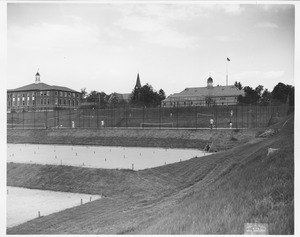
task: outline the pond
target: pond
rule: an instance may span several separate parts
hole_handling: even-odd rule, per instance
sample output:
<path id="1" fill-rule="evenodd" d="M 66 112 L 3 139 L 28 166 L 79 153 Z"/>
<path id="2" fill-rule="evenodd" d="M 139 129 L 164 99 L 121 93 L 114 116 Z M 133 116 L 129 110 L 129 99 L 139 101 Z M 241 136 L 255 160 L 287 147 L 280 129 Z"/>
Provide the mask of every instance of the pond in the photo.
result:
<path id="1" fill-rule="evenodd" d="M 140 170 L 155 167 L 186 160 L 196 157 L 199 157 L 210 154 L 196 149 L 177 149 L 155 148 L 125 147 L 94 146 L 62 145 L 47 145 L 25 144 L 7 144 L 7 162 L 40 164 L 63 165 L 92 168 L 121 169 L 129 169 Z"/>
<path id="2" fill-rule="evenodd" d="M 21 188 L 17 187 L 7 187 L 7 228 L 12 227 L 23 223 L 32 219 L 38 218 L 44 216 L 57 212 L 61 211 L 65 209 L 80 205 L 101 198 L 101 196 L 99 195 L 81 194 L 77 193 L 59 192 L 42 190 Z"/>

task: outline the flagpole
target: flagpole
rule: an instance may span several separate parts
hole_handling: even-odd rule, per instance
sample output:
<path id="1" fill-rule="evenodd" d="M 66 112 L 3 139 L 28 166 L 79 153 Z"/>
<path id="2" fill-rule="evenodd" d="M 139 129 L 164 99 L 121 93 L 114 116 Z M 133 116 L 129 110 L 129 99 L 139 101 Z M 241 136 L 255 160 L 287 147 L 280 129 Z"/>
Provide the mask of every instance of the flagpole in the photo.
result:
<path id="1" fill-rule="evenodd" d="M 228 86 L 228 57 L 226 60 L 226 86 Z"/>

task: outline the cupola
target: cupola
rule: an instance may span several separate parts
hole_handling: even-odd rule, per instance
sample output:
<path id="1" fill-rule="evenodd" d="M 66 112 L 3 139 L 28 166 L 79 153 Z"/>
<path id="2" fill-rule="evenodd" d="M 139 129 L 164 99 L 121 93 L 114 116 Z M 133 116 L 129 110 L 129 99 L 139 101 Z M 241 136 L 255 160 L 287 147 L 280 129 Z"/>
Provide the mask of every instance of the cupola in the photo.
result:
<path id="1" fill-rule="evenodd" d="M 213 87 L 213 80 L 210 76 L 207 80 L 207 87 Z"/>

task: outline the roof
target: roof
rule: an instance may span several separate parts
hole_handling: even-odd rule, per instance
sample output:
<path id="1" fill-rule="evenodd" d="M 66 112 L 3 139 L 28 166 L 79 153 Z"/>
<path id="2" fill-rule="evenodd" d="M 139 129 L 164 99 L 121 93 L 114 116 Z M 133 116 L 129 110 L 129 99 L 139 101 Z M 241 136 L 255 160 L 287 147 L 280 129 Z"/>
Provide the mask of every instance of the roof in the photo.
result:
<path id="1" fill-rule="evenodd" d="M 130 99 L 131 93 L 127 93 L 121 94 L 123 93 L 116 93 L 116 92 L 112 94 L 109 99 L 108 102 L 111 102 L 113 98 L 117 98 L 118 100 L 122 100 L 129 101 Z"/>
<path id="2" fill-rule="evenodd" d="M 173 99 L 184 99 L 193 98 L 197 97 L 199 99 L 203 99 L 207 96 L 216 97 L 224 97 L 233 96 L 244 95 L 244 91 L 237 88 L 233 85 L 231 86 L 218 86 L 209 88 L 207 87 L 199 87 L 187 88 L 181 92 L 171 95 L 166 99 L 167 101 Z"/>
<path id="3" fill-rule="evenodd" d="M 49 90 L 57 90 L 62 91 L 75 92 L 79 93 L 79 92 L 72 89 L 65 87 L 49 85 L 41 82 L 39 83 L 34 83 L 21 87 L 15 89 L 11 89 L 7 90 L 10 92 L 27 91 L 32 91 Z"/>

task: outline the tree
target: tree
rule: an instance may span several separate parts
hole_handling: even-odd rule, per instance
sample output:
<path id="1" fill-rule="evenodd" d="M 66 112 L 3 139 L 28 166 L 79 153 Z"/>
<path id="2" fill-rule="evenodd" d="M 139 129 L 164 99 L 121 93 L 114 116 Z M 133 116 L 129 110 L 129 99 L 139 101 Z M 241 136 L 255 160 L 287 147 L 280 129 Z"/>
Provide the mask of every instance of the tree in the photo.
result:
<path id="1" fill-rule="evenodd" d="M 165 93 L 163 89 L 160 89 L 158 93 L 160 97 L 161 101 L 165 99 L 166 97 Z"/>
<path id="2" fill-rule="evenodd" d="M 81 94 L 83 101 L 85 99 L 87 94 L 86 89 L 87 88 L 82 88 L 81 90 Z"/>
<path id="3" fill-rule="evenodd" d="M 290 105 L 294 105 L 294 87 L 290 85 L 286 85 L 280 82 L 274 88 L 272 92 L 272 96 L 275 101 L 274 102 L 275 104 L 282 103 L 286 103 L 289 95 L 289 102 Z M 290 96 L 291 94 L 292 96 L 291 98 Z"/>
<path id="4" fill-rule="evenodd" d="M 243 88 L 241 83 L 236 81 L 235 80 L 234 86 L 238 88 L 240 90 L 244 89 Z"/>
<path id="5" fill-rule="evenodd" d="M 265 105 L 266 106 L 271 104 L 272 100 L 272 96 L 271 92 L 268 91 L 268 89 L 265 89 L 262 94 L 261 97 L 260 103 L 261 105 Z"/>
<path id="6" fill-rule="evenodd" d="M 161 102 L 163 98 L 165 98 L 164 92 L 161 88 L 160 93 L 158 93 L 155 91 L 154 91 L 152 86 L 148 84 L 147 84 L 139 88 L 135 88 L 132 93 L 131 95 L 130 104 L 137 106 L 154 107 L 160 105 Z"/>
<path id="7" fill-rule="evenodd" d="M 245 96 L 239 95 L 238 98 L 238 102 L 241 104 L 251 104 L 253 105 L 258 103 L 260 99 L 260 95 L 263 88 L 263 86 L 259 86 L 254 89 L 251 87 L 247 86 L 245 87 L 244 88 Z"/>
<path id="8" fill-rule="evenodd" d="M 93 91 L 95 90 L 91 91 L 86 97 L 86 101 L 89 103 L 93 103 L 98 106 L 100 105 L 101 108 L 103 108 L 107 107 L 108 99 L 108 97 L 106 93 L 104 92 Z"/>

